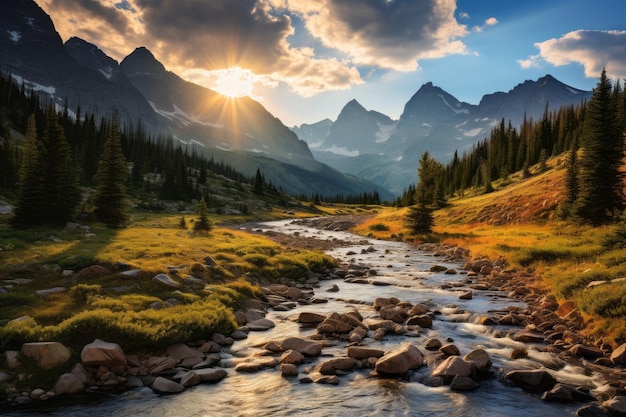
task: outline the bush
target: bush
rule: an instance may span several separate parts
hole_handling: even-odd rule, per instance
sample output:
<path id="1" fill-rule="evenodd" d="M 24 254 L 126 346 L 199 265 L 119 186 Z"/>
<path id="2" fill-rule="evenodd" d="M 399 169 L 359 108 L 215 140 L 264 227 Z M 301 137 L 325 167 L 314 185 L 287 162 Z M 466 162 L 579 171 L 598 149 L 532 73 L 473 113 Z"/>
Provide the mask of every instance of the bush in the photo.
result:
<path id="1" fill-rule="evenodd" d="M 591 314 L 606 318 L 622 318 L 626 317 L 626 285 L 605 284 L 597 287 L 585 290 L 580 299 L 579 304 L 582 311 Z"/>
<path id="2" fill-rule="evenodd" d="M 369 230 L 376 231 L 388 231 L 390 230 L 388 226 L 386 224 L 382 223 L 377 223 L 369 226 Z"/>
<path id="3" fill-rule="evenodd" d="M 70 288 L 69 293 L 70 298 L 76 306 L 81 306 L 85 304 L 89 301 L 96 296 L 100 294 L 101 290 L 101 285 L 78 284 Z"/>

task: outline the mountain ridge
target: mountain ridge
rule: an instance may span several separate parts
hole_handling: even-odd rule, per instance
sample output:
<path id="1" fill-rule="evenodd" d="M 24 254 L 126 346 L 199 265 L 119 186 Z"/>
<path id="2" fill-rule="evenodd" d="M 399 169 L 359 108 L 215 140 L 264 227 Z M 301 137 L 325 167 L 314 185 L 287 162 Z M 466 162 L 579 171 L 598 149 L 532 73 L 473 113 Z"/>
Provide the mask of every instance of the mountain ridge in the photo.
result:
<path id="1" fill-rule="evenodd" d="M 52 104 L 58 109 L 67 109 L 71 115 L 93 113 L 98 117 L 108 117 L 115 110 L 123 123 L 140 124 L 154 135 L 170 137 L 180 145 L 211 156 L 213 151 L 250 154 L 245 157 L 232 159 L 255 163 L 259 156 L 268 157 L 262 161 L 270 172 L 293 172 L 294 181 L 302 185 L 292 193 L 311 194 L 317 192 L 306 185 L 319 181 L 329 194 L 343 194 L 379 191 L 382 196 L 391 197 L 389 193 L 381 187 L 331 168 L 314 159 L 306 142 L 301 140 L 288 128 L 259 103 L 248 97 L 229 99 L 210 89 L 188 82 L 166 69 L 146 47 L 139 47 L 119 63 L 105 54 L 99 47 L 74 36 L 64 43 L 55 28 L 52 19 L 32 0 L 1 0 L 3 12 L 0 16 L 0 70 L 12 76 L 15 80 L 44 97 L 46 104 Z M 288 174 L 273 178 L 268 172 L 266 179 L 287 189 Z M 243 171 L 256 170 L 257 166 L 241 166 L 236 168 Z M 277 169 L 271 169 L 272 160 L 276 161 Z M 231 110 L 237 102 L 237 111 Z"/>
<path id="2" fill-rule="evenodd" d="M 580 90 L 564 84 L 549 74 L 535 81 L 527 80 L 517 85 L 507 92 L 497 92 L 483 95 L 478 105 L 461 102 L 452 95 L 431 82 L 424 83 L 405 105 L 402 114 L 390 131 L 386 132 L 386 140 L 377 142 L 375 150 L 345 134 L 340 141 L 329 133 L 325 137 L 308 135 L 306 139 L 316 159 L 356 176 L 370 180 L 399 195 L 411 184 L 416 182 L 418 159 L 426 150 L 435 158 L 445 163 L 451 159 L 455 152 L 462 153 L 489 136 L 492 129 L 504 118 L 518 128 L 525 118 L 539 120 L 546 110 L 555 110 L 563 106 L 580 104 L 591 96 L 591 91 Z M 341 115 L 346 108 L 353 109 L 355 104 L 350 101 L 341 111 L 339 116 L 327 131 L 360 132 L 359 137 L 369 137 L 377 133 L 375 128 L 366 128 L 375 124 L 373 118 L 353 123 Z M 362 108 L 360 116 L 366 118 L 373 111 Z M 337 151 L 337 149 L 351 149 L 350 153 Z"/>

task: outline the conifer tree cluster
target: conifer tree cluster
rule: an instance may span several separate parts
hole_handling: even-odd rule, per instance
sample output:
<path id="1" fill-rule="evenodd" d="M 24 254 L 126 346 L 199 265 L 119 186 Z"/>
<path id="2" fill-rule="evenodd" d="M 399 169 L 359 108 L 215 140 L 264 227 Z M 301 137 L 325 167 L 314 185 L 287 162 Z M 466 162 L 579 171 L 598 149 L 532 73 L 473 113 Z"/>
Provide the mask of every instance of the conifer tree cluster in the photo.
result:
<path id="1" fill-rule="evenodd" d="M 37 93 L 17 84 L 8 76 L 0 75 L 0 193 L 15 202 L 13 222 L 17 228 L 45 224 L 62 225 L 79 214 L 88 215 L 112 227 L 124 226 L 129 218 L 130 197 L 151 209 L 154 199 L 185 201 L 205 199 L 207 206 L 210 201 L 208 178 L 226 178 L 242 186 L 246 184 L 252 189 L 261 190 L 269 198 L 279 196 L 279 190 L 271 184 L 267 184 L 259 170 L 256 177 L 247 176 L 221 161 L 217 161 L 183 145 L 178 145 L 171 138 L 152 135 L 141 122 L 129 122 L 121 127 L 118 114 L 98 119 L 93 113 L 83 113 L 80 107 L 71 112 L 67 107 L 57 112 L 54 106 L 42 103 Z M 84 199 L 90 189 L 94 190 L 93 201 Z M 16 140 L 13 131 L 26 138 Z"/>

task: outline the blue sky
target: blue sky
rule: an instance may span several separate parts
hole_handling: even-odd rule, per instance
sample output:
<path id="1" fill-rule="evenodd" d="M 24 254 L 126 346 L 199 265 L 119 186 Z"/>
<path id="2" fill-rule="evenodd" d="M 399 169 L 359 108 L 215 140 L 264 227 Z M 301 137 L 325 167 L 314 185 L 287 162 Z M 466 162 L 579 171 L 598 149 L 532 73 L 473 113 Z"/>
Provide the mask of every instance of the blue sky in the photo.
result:
<path id="1" fill-rule="evenodd" d="M 106 53 L 119 61 L 139 46 L 145 46 L 170 70 L 189 80 L 230 95 L 251 95 L 288 126 L 315 122 L 325 118 L 335 119 L 344 105 L 354 97 L 365 107 L 398 119 L 405 104 L 421 85 L 430 81 L 461 100 L 477 105 L 483 94 L 509 90 L 525 80 L 535 80 L 548 74 L 576 88 L 592 90 L 603 67 L 613 80 L 626 78 L 626 3 L 622 0 L 527 0 L 523 1 L 489 0 L 91 0 L 38 0 L 38 4 L 51 16 L 63 40 L 75 35 L 97 45 Z"/>

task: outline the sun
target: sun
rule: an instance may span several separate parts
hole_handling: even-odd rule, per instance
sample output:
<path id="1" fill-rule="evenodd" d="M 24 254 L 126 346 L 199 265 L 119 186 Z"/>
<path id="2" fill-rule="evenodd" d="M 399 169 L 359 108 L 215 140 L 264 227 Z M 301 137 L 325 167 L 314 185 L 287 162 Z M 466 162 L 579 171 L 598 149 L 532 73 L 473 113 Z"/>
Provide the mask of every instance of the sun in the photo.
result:
<path id="1" fill-rule="evenodd" d="M 236 98 L 246 96 L 252 96 L 256 76 L 251 70 L 238 67 L 230 67 L 230 68 L 214 71 L 216 79 L 212 89 L 225 96 Z"/>

